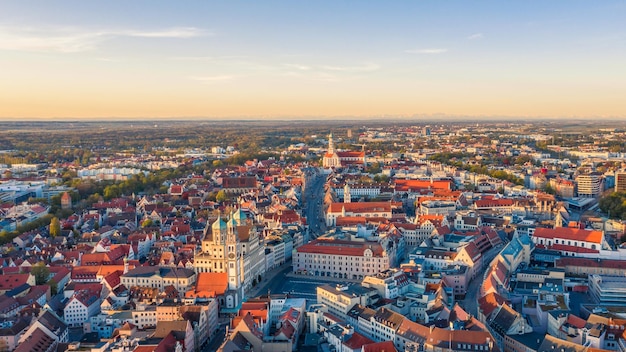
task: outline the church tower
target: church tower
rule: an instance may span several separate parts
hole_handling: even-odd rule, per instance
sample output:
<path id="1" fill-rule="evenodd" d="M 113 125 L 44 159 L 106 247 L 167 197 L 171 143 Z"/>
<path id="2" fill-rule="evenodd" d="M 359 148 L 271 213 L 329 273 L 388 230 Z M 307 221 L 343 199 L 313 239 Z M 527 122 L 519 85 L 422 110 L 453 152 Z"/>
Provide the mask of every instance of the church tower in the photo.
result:
<path id="1" fill-rule="evenodd" d="M 560 211 L 557 211 L 555 218 L 555 223 L 554 228 L 558 228 L 563 227 L 563 218 Z"/>
<path id="2" fill-rule="evenodd" d="M 322 162 L 323 162 L 323 168 L 339 167 L 341 166 L 338 155 L 337 154 L 334 147 L 333 137 L 332 132 L 329 135 L 328 144 L 328 148 L 327 153 L 324 154 Z"/>
<path id="3" fill-rule="evenodd" d="M 351 191 L 349 185 L 346 183 L 344 187 L 344 203 L 351 203 Z"/>
<path id="4" fill-rule="evenodd" d="M 224 244 L 225 238 L 226 240 L 227 228 L 227 224 L 221 217 L 219 214 L 217 220 L 213 223 L 211 228 L 213 239 L 214 244 L 218 245 L 219 244 Z"/>

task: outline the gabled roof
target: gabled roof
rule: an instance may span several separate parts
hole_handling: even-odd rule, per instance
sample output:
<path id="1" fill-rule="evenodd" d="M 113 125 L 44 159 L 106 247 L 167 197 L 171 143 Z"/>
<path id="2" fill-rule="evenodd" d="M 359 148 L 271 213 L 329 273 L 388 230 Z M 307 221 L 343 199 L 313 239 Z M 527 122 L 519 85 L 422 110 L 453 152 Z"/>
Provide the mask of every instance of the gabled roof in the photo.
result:
<path id="1" fill-rule="evenodd" d="M 62 320 L 53 313 L 47 310 L 46 312 L 39 317 L 38 321 L 57 336 L 61 336 L 66 329 L 67 331 L 67 326 L 63 320 Z"/>
<path id="2" fill-rule="evenodd" d="M 0 290 L 10 290 L 17 287 L 27 283 L 29 278 L 30 274 L 12 274 L 8 275 L 0 275 Z"/>
<path id="3" fill-rule="evenodd" d="M 448 190 L 452 188 L 451 187 L 452 181 L 448 180 L 439 180 L 435 181 L 425 180 L 417 180 L 399 179 L 395 181 L 395 187 L 396 191 L 415 191 L 423 189 L 444 189 Z"/>
<path id="4" fill-rule="evenodd" d="M 374 314 L 374 319 L 378 322 L 382 324 L 390 327 L 394 329 L 394 330 L 398 328 L 401 324 L 405 318 L 400 314 L 386 308 L 382 307 L 377 310 L 375 316 Z"/>
<path id="5" fill-rule="evenodd" d="M 184 320 L 176 320 L 174 321 L 158 321 L 153 337 L 158 338 L 165 338 L 170 332 L 174 332 L 178 340 L 181 337 L 176 335 L 182 334 L 182 340 L 185 337 L 187 328 L 188 321 Z"/>
<path id="6" fill-rule="evenodd" d="M 222 295 L 226 292 L 228 285 L 228 278 L 227 273 L 198 273 L 196 284 L 195 294 L 204 297 L 205 294 L 207 297 L 213 297 Z"/>
<path id="7" fill-rule="evenodd" d="M 517 318 L 518 318 L 519 314 L 506 304 L 503 304 L 496 314 L 491 320 L 489 325 L 496 327 L 501 331 L 505 333 L 510 329 Z"/>
<path id="8" fill-rule="evenodd" d="M 393 341 L 382 341 L 384 342 L 379 342 L 366 345 L 363 346 L 362 351 L 363 352 L 397 352 L 397 351 L 393 343 Z"/>
<path id="9" fill-rule="evenodd" d="M 377 212 L 382 213 L 387 212 L 391 212 L 393 209 L 401 207 L 401 203 L 395 202 L 353 202 L 349 203 L 331 203 L 328 213 L 341 213 L 343 208 L 347 213 L 366 213 Z"/>
<path id="10" fill-rule="evenodd" d="M 343 342 L 344 345 L 349 348 L 353 350 L 362 348 L 365 345 L 371 344 L 375 342 L 369 338 L 357 332 L 355 332 L 351 334 L 351 335 L 347 340 Z"/>
<path id="11" fill-rule="evenodd" d="M 563 340 L 550 335 L 546 335 L 544 340 L 541 344 L 537 350 L 537 352 L 551 352 L 555 351 L 566 352 L 595 352 L 608 351 L 606 350 L 586 347 L 574 342 Z"/>
<path id="12" fill-rule="evenodd" d="M 512 206 L 515 202 L 511 199 L 483 199 L 475 201 L 475 207 L 480 208 L 488 208 L 507 207 Z"/>
<path id="13" fill-rule="evenodd" d="M 570 313 L 567 318 L 567 323 L 571 325 L 580 329 L 585 327 L 585 326 L 587 322 L 583 319 L 575 315 Z"/>
<path id="14" fill-rule="evenodd" d="M 506 301 L 503 297 L 498 294 L 494 292 L 491 292 L 486 295 L 478 299 L 479 308 L 482 313 L 487 318 L 497 307 L 506 303 Z"/>
<path id="15" fill-rule="evenodd" d="M 289 309 L 280 316 L 280 320 L 283 321 L 289 321 L 295 324 L 298 320 L 300 316 L 300 311 L 292 307 L 289 308 Z"/>
<path id="16" fill-rule="evenodd" d="M 373 255 L 378 257 L 382 256 L 384 251 L 382 247 L 379 243 L 357 242 L 353 241 L 317 239 L 309 243 L 296 248 L 299 253 L 314 253 L 334 255 L 357 256 L 363 256 L 365 250 L 369 249 L 372 251 Z"/>
<path id="17" fill-rule="evenodd" d="M 552 239 L 556 238 L 577 241 L 583 241 L 592 243 L 601 244 L 603 237 L 604 237 L 602 231 L 588 230 L 581 229 L 575 228 L 567 228 L 562 227 L 558 228 L 551 229 L 547 228 L 537 228 L 534 233 L 532 237 Z"/>
<path id="18" fill-rule="evenodd" d="M 112 288 L 116 288 L 121 282 L 120 277 L 123 272 L 121 271 L 115 271 L 104 277 L 104 281 Z"/>
<path id="19" fill-rule="evenodd" d="M 58 344 L 57 341 L 47 334 L 41 329 L 38 326 L 23 342 L 18 345 L 14 352 L 37 352 L 46 351 L 52 347 Z"/>
<path id="20" fill-rule="evenodd" d="M 287 323 L 283 323 L 281 327 L 277 330 L 274 336 L 283 336 L 290 341 L 293 337 L 296 331 L 293 325 Z"/>

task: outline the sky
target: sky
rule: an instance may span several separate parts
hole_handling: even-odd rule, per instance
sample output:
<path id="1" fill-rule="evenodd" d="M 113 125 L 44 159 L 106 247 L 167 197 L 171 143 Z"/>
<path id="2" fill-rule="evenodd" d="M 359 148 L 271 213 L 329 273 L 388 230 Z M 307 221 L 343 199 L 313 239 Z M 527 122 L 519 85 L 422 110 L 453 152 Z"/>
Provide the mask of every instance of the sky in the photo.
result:
<path id="1" fill-rule="evenodd" d="M 370 118 L 438 116 L 587 118 L 626 118 L 626 1 L 557 0 L 545 1 L 230 1 L 165 1 L 155 0 L 59 1 L 0 0 L 0 119 L 59 118 Z"/>

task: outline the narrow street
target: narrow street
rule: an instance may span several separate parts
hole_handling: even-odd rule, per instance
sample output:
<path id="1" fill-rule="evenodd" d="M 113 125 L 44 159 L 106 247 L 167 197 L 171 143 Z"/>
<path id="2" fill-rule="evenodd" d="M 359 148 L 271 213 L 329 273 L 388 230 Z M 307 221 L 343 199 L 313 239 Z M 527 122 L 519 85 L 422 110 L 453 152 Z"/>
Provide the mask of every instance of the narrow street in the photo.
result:
<path id="1" fill-rule="evenodd" d="M 227 325 L 223 324 L 219 326 L 219 330 L 207 344 L 202 348 L 201 349 L 202 352 L 210 352 L 217 351 L 217 349 L 221 346 L 225 339 L 226 329 Z"/>
<path id="2" fill-rule="evenodd" d="M 502 244 L 491 249 L 485 254 L 484 259 L 483 265 L 482 267 L 473 280 L 471 280 L 467 288 L 465 299 L 459 301 L 459 305 L 468 313 L 475 317 L 477 316 L 478 310 L 478 301 L 479 297 L 480 287 L 483 281 L 483 277 L 491 262 L 505 246 L 505 244 Z"/>

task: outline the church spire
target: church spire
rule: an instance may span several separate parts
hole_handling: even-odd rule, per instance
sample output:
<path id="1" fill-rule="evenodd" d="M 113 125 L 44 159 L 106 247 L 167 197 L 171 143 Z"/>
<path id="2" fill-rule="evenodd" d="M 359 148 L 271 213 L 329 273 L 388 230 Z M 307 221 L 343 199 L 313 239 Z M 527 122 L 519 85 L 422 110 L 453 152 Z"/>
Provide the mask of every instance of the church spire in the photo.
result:
<path id="1" fill-rule="evenodd" d="M 333 154 L 335 153 L 333 139 L 332 131 L 329 135 L 328 144 L 328 152 L 329 154 Z"/>

